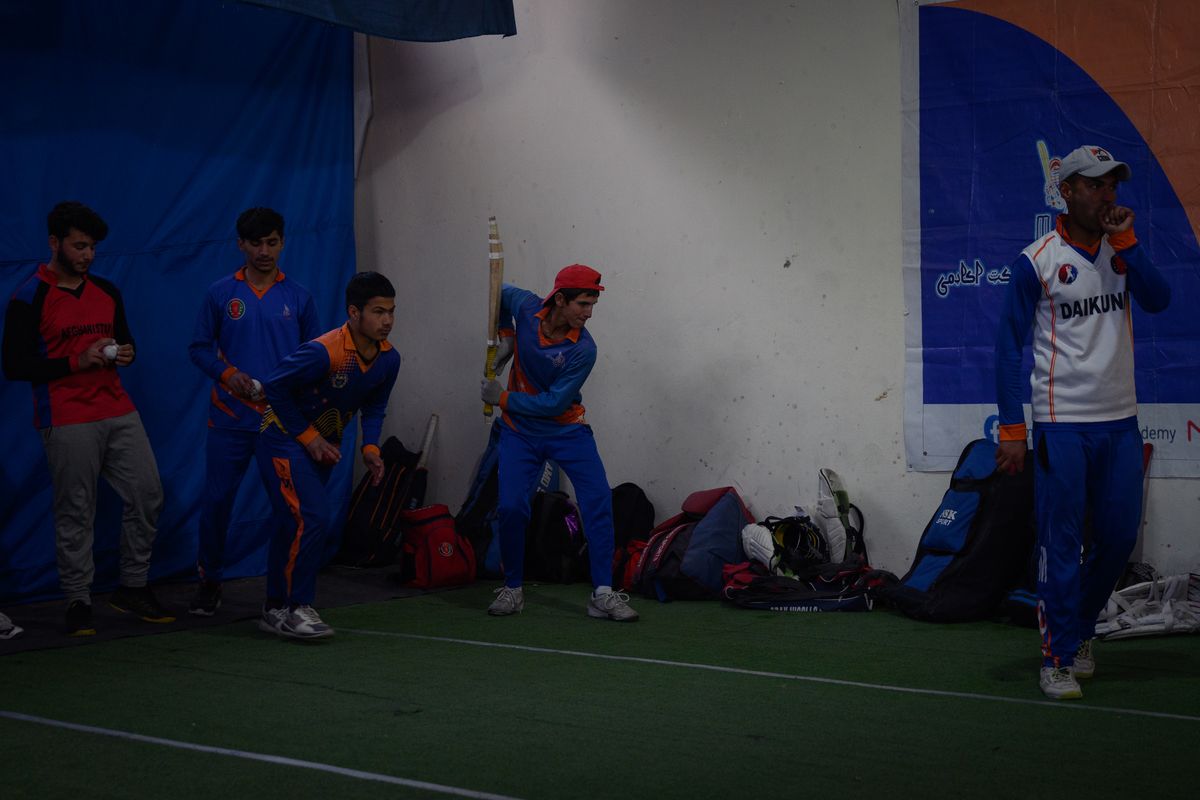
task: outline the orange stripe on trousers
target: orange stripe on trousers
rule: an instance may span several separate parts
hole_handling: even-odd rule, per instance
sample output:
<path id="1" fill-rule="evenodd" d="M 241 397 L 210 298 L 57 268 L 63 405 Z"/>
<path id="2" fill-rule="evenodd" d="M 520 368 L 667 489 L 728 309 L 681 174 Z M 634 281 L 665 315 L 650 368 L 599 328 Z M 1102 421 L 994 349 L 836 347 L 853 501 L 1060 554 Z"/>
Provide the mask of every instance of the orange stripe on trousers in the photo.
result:
<path id="1" fill-rule="evenodd" d="M 288 557 L 284 572 L 288 599 L 292 592 L 292 580 L 296 561 L 305 527 L 300 508 L 300 500 L 295 490 L 290 471 L 290 463 L 287 458 L 273 457 L 272 462 L 276 473 L 280 480 L 280 491 L 296 523 L 296 530 L 291 544 L 288 551 Z"/>

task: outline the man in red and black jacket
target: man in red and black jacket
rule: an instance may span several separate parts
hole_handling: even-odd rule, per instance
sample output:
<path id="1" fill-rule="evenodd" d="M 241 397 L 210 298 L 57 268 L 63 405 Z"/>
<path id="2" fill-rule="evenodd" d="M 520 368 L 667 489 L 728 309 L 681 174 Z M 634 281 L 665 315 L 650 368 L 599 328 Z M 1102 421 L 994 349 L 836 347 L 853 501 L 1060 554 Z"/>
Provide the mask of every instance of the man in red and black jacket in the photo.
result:
<path id="1" fill-rule="evenodd" d="M 43 440 L 52 479 L 59 579 L 68 604 L 63 632 L 75 636 L 94 634 L 90 593 L 94 572 L 92 550 L 98 476 L 103 475 L 124 501 L 119 588 L 110 598 L 111 606 L 151 622 L 173 622 L 146 585 L 152 546 L 163 496 L 155 459 L 137 411 L 122 386 L 116 370 L 133 362 L 135 353 L 120 293 L 111 282 L 89 273 L 97 244 L 107 236 L 108 227 L 96 212 L 78 202 L 62 202 L 48 216 L 49 245 L 53 257 L 17 288 L 8 305 L 3 335 L 3 369 L 7 379 L 32 383 L 35 424 Z"/>

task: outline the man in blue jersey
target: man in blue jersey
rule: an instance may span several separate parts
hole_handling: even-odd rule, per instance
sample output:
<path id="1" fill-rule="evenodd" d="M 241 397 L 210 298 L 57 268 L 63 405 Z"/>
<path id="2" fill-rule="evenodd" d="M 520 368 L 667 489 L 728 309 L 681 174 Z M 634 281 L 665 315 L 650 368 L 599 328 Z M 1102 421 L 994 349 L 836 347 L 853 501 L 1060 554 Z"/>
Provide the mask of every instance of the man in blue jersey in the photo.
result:
<path id="1" fill-rule="evenodd" d="M 1023 342 L 1033 328 L 1032 413 L 1039 568 L 1038 611 L 1043 660 L 1038 682 L 1043 693 L 1054 700 L 1082 697 L 1077 678 L 1090 678 L 1096 669 L 1092 645 L 1096 621 L 1122 572 L 1136 541 L 1141 514 L 1142 442 L 1136 416 L 1130 295 L 1145 312 L 1157 313 L 1168 306 L 1171 288 L 1140 246 L 1134 232 L 1134 212 L 1115 203 L 1118 182 L 1130 179 L 1130 168 L 1099 146 L 1082 146 L 1064 157 L 1059 171 L 1060 193 L 1067 207 L 1053 231 L 1027 247 L 1013 264 L 997 339 L 996 364 L 1000 433 L 996 459 L 998 468 L 1012 473 L 1023 468 L 1027 448 L 1021 370 Z M 1080 564 L 1085 513 L 1091 509 L 1091 545 Z"/>
<path id="2" fill-rule="evenodd" d="M 282 361 L 263 383 L 268 404 L 256 456 L 275 510 L 275 528 L 268 551 L 267 596 L 258 628 L 266 632 L 302 640 L 330 637 L 335 632 L 313 609 L 317 573 L 320 568 L 332 511 L 327 486 L 334 465 L 341 461 L 341 436 L 361 408 L 362 460 L 375 486 L 383 479 L 384 466 L 378 446 L 389 397 L 397 375 L 401 357 L 387 341 L 394 322 L 395 292 L 387 278 L 373 271 L 356 274 L 346 286 L 347 323 L 306 343 Z"/>
<path id="3" fill-rule="evenodd" d="M 193 363 L 212 379 L 206 452 L 206 474 L 199 526 L 198 567 L 201 580 L 188 610 L 194 615 L 211 616 L 219 609 L 227 530 L 236 493 L 255 450 L 265 404 L 260 384 L 285 356 L 322 332 L 310 292 L 280 271 L 278 260 L 284 245 L 284 218 L 270 208 L 250 208 L 236 219 L 238 246 L 246 261 L 236 272 L 210 285 L 199 313 L 189 351 Z"/>
<path id="4" fill-rule="evenodd" d="M 530 497 L 541 466 L 547 458 L 556 462 L 567 474 L 575 491 L 588 545 L 590 569 L 594 589 L 586 608 L 590 617 L 634 622 L 639 616 L 628 604 L 628 595 L 612 590 L 614 535 L 610 487 L 582 404 L 581 389 L 596 361 L 596 344 L 585 326 L 601 293 L 600 274 L 589 266 L 574 264 L 559 271 L 551 293 L 544 300 L 533 293 L 510 285 L 503 286 L 501 306 L 501 359 L 514 358 L 506 391 L 497 380 L 482 381 L 481 398 L 503 409 L 500 422 L 498 523 L 505 582 L 487 611 L 494 616 L 512 615 L 523 610 L 523 575 L 525 532 L 530 516 Z"/>

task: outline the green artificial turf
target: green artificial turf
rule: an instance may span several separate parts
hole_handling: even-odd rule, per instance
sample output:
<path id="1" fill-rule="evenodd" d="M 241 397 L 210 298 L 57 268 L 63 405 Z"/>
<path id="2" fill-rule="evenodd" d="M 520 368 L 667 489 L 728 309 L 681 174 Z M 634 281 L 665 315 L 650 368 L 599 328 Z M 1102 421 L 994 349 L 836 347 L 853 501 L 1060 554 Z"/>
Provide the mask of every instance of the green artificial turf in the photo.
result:
<path id="1" fill-rule="evenodd" d="M 848 791 L 899 796 L 1030 797 L 1070 794 L 1109 798 L 1181 792 L 1200 728 L 1200 638 L 1180 636 L 1097 644 L 1097 678 L 1084 684 L 1084 701 L 1044 704 L 1037 685 L 1037 632 L 990 623 L 944 626 L 918 623 L 888 612 L 815 614 L 746 611 L 714 602 L 660 604 L 634 597 L 642 621 L 623 625 L 585 616 L 586 586 L 527 586 L 524 613 L 497 619 L 484 614 L 493 587 L 481 584 L 455 591 L 329 610 L 324 616 L 340 633 L 329 642 L 297 643 L 269 638 L 249 623 L 98 643 L 90 647 L 20 653 L 0 659 L 4 710 L 204 745 L 270 754 L 471 790 L 525 798 L 674 798 L 807 796 Z M 445 797 L 441 793 L 0 719 L 0 740 L 11 763 L 4 797 L 211 797 L 215 792 L 262 797 Z M 1138 716 L 1117 709 L 1180 715 L 1183 719 Z M 985 697 L 913 693 L 899 687 Z M 683 665 L 706 665 L 767 674 L 702 669 Z"/>

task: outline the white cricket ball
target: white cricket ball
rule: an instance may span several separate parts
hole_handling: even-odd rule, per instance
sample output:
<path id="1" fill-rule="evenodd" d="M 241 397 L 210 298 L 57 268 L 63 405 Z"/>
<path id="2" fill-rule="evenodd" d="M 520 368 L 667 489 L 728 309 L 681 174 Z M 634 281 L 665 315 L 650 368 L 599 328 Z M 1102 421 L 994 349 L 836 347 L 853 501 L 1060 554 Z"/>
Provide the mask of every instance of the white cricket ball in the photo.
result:
<path id="1" fill-rule="evenodd" d="M 111 344 L 104 347 L 102 350 L 104 357 L 110 361 L 113 361 L 117 358 L 118 348 L 116 344 Z"/>
<path id="2" fill-rule="evenodd" d="M 252 379 L 252 389 L 253 397 L 257 398 L 261 398 L 263 394 L 262 390 L 262 386 L 261 382 L 257 379 Z"/>

